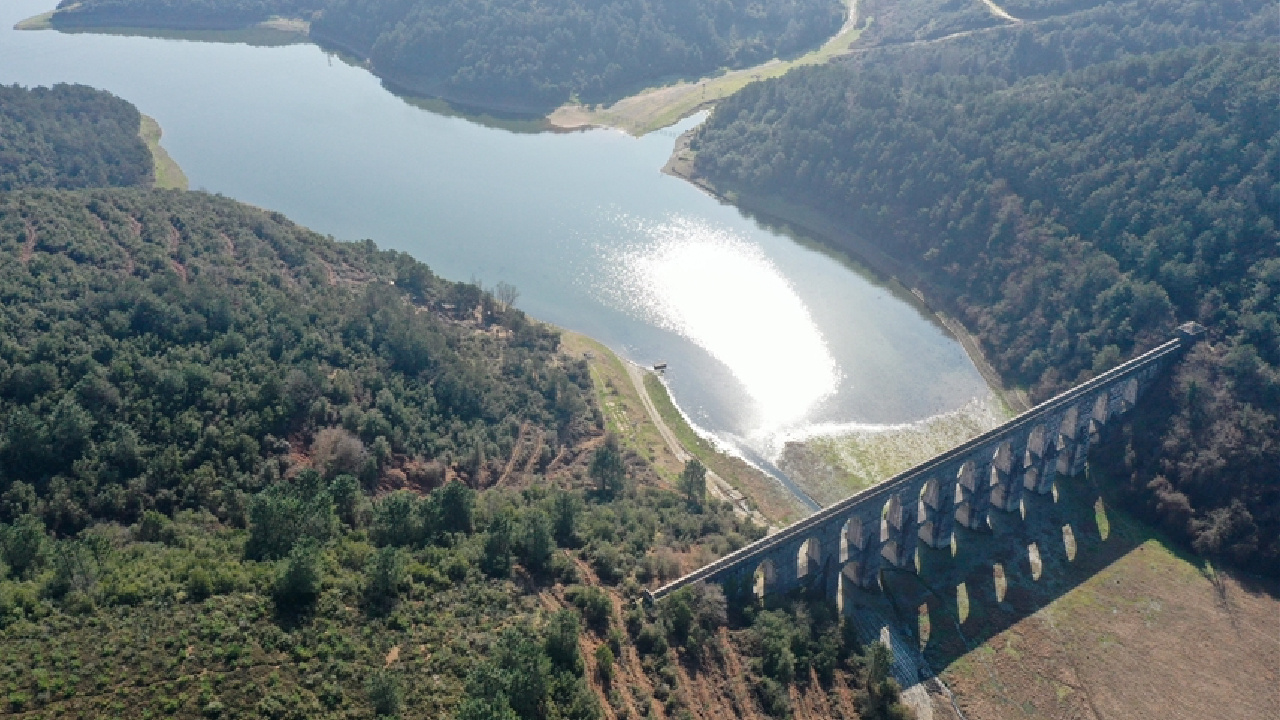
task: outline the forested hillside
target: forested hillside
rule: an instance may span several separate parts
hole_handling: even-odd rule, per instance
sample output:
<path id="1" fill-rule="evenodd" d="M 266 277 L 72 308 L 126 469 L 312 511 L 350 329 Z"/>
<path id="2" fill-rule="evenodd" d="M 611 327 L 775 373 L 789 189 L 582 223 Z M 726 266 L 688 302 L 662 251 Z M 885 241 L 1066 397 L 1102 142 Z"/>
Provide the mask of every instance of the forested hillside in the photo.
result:
<path id="1" fill-rule="evenodd" d="M 583 369 L 555 361 L 556 334 L 468 285 L 444 282 L 408 256 L 327 241 L 276 216 L 203 194 L 106 192 L 73 195 L 45 192 L 0 196 L 0 251 L 9 257 L 0 275 L 5 301 L 0 320 L 0 409 L 6 422 L 0 462 L 9 495 L 59 499 L 42 510 L 50 528 L 70 535 L 95 518 L 134 522 L 144 510 L 202 509 L 231 520 L 244 512 L 244 496 L 279 475 L 278 461 L 294 453 L 361 477 L 370 490 L 392 469 L 438 481 L 448 467 L 480 486 L 498 459 L 508 456 L 523 422 L 547 429 L 557 445 L 576 443 L 593 423 L 583 396 Z"/>
<path id="2" fill-rule="evenodd" d="M 64 0 L 54 20 L 56 27 L 116 25 L 175 27 L 236 27 L 279 15 L 309 19 L 313 38 L 368 59 L 372 70 L 397 86 L 410 91 L 489 107 L 546 111 L 574 97 L 595 103 L 673 76 L 700 76 L 723 67 L 741 67 L 816 46 L 840 28 L 846 9 L 838 0 L 778 0 L 763 4 L 744 0 L 611 0 L 607 2 L 506 0 L 478 4 L 464 0 L 395 2 L 360 0 L 204 0 L 195 3 L 166 0 Z"/>
<path id="3" fill-rule="evenodd" d="M 722 188 L 776 195 L 820 210 L 926 272 L 943 294 L 951 297 L 1003 376 L 1041 400 L 1165 339 L 1176 322 L 1195 319 L 1210 327 L 1211 342 L 1197 349 L 1105 455 L 1105 468 L 1128 484 L 1129 500 L 1171 531 L 1211 555 L 1274 574 L 1280 563 L 1280 243 L 1280 78 L 1275 71 L 1276 45 L 1218 45 L 1127 58 L 1062 75 L 1039 75 L 1011 84 L 1001 76 L 898 72 L 890 63 L 814 68 L 750 87 L 720 106 L 695 139 L 697 171 Z"/>
<path id="4" fill-rule="evenodd" d="M 786 612 L 728 603 L 717 588 L 691 588 L 654 607 L 638 603 L 644 590 L 760 537 L 764 531 L 705 493 L 705 468 L 693 461 L 678 493 L 639 455 L 606 435 L 587 364 L 559 352 L 559 334 L 472 284 L 445 281 L 405 254 L 320 237 L 276 214 L 203 193 L 126 189 L 0 191 L 0 684 L 0 712 L 38 717 L 347 718 L 351 717 L 558 720 L 702 714 L 688 672 L 751 681 L 752 692 L 734 700 L 736 710 L 788 716 L 792 684 L 811 695 L 837 692 L 860 718 L 904 717 L 883 645 L 864 648 L 824 601 L 791 600 Z M 52 143 L 43 182 L 58 188 L 80 172 L 58 153 L 75 153 L 75 143 Z M 70 125 L 61 103 L 45 122 L 18 126 L 16 148 L 36 144 L 22 135 Z M 126 136 L 106 131 L 92 140 L 117 151 Z"/>
<path id="5" fill-rule="evenodd" d="M 0 191 L 30 188 L 72 188 L 150 185 L 154 179 L 151 155 L 139 134 L 141 117 L 135 106 L 107 92 L 83 86 L 59 84 L 49 88 L 26 88 L 0 85 Z"/>

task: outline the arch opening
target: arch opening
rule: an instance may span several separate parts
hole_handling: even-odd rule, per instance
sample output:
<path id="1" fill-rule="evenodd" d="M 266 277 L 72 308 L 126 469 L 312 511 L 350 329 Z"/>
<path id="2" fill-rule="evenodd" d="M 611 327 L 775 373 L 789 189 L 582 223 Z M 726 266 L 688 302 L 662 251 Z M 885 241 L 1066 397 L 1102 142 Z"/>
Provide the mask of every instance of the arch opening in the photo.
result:
<path id="1" fill-rule="evenodd" d="M 821 550 L 820 541 L 815 537 L 810 537 L 802 543 L 797 554 L 796 578 L 804 578 L 819 568 L 821 564 Z"/>
<path id="2" fill-rule="evenodd" d="M 757 567 L 753 574 L 753 594 L 758 600 L 764 598 L 766 594 L 772 592 L 776 582 L 776 573 L 773 564 L 771 560 L 765 559 Z"/>

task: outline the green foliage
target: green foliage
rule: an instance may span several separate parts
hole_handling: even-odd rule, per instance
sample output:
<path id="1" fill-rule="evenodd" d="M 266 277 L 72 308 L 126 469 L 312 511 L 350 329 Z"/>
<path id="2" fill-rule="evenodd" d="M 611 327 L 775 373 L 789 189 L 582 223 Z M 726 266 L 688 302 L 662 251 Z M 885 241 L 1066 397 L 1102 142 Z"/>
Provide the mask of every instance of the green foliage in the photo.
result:
<path id="1" fill-rule="evenodd" d="M 284 217 L 204 194 L 123 189 L 78 192 L 23 191 L 0 194 L 0 407 L 0 516 L 9 522 L 25 512 L 37 513 L 52 533 L 71 536 L 97 519 L 133 524 L 147 510 L 169 515 L 183 509 L 207 508 L 225 522 L 245 523 L 251 497 L 279 480 L 298 458 L 309 457 L 324 474 L 353 474 L 372 486 L 381 471 L 450 463 L 482 449 L 485 462 L 467 472 L 489 473 L 513 444 L 521 422 L 528 422 L 571 444 L 595 427 L 582 398 L 590 382 L 583 365 L 556 357 L 557 334 L 470 287 L 441 281 L 406 255 L 378 251 L 371 243 L 339 244 L 291 224 Z M 453 487 L 461 512 L 443 512 L 446 529 L 467 530 L 466 490 Z M 485 326 L 506 328 L 501 338 L 474 327 L 476 306 L 481 307 Z M 257 539 L 252 556 L 283 557 L 288 547 L 265 550 Z M 384 437 L 393 452 L 379 470 L 377 437 Z M 418 278 L 413 290 L 390 284 L 403 276 Z"/>
<path id="2" fill-rule="evenodd" d="M 510 508 L 504 508 L 493 517 L 486 532 L 480 566 L 483 571 L 492 577 L 505 577 L 511 573 L 514 515 Z"/>
<path id="3" fill-rule="evenodd" d="M 375 713 L 378 717 L 394 717 L 399 715 L 404 703 L 404 693 L 401 679 L 398 673 L 388 670 L 381 670 L 373 673 L 367 681 L 366 690 Z"/>
<path id="4" fill-rule="evenodd" d="M 613 435 L 609 435 L 593 456 L 589 469 L 589 475 L 596 483 L 596 491 L 603 498 L 607 499 L 615 497 L 621 493 L 625 486 L 626 470 L 618 441 Z"/>
<path id="5" fill-rule="evenodd" d="M 11 575 L 18 578 L 23 577 L 28 571 L 37 566 L 43 554 L 46 542 L 45 526 L 36 516 L 27 514 L 20 517 L 12 526 L 6 525 L 0 526 L 0 552 Z"/>
<path id="6" fill-rule="evenodd" d="M 520 541 L 520 562 L 533 573 L 542 573 L 549 569 L 552 556 L 556 549 L 552 534 L 551 521 L 542 509 L 534 508 L 523 514 L 522 521 L 522 533 Z"/>
<path id="7" fill-rule="evenodd" d="M 365 599 L 371 609 L 381 612 L 389 610 L 397 601 L 408 578 L 406 561 L 402 551 L 395 547 L 383 547 L 373 554 L 367 565 L 365 587 Z"/>
<path id="8" fill-rule="evenodd" d="M 565 598 L 578 608 L 589 626 L 597 632 L 602 633 L 607 630 L 613 615 L 613 606 L 609 595 L 601 588 L 594 586 L 573 585 L 565 589 Z"/>
<path id="9" fill-rule="evenodd" d="M 1146 15 L 1113 14 L 1110 34 L 1162 44 L 1177 38 L 1218 44 L 1140 55 L 1047 77 L 978 52 L 984 74 L 956 75 L 953 62 L 940 72 L 910 72 L 891 54 L 791 73 L 779 80 L 753 85 L 721 104 L 696 137 L 698 171 L 726 189 L 779 197 L 816 210 L 879 241 L 885 251 L 921 270 L 940 300 L 954 305 L 1003 377 L 1041 401 L 1169 338 L 1177 322 L 1195 319 L 1209 328 L 1209 346 L 1196 349 L 1091 461 L 1116 480 L 1127 504 L 1201 552 L 1267 574 L 1280 570 L 1280 490 L 1273 470 L 1280 465 L 1280 310 L 1280 228 L 1280 88 L 1273 69 L 1277 48 L 1261 30 L 1262 3 L 1191 3 L 1170 9 L 1181 29 L 1160 40 L 1155 26 L 1131 33 Z M 1090 30 L 1064 31 L 1076 44 L 1055 49 L 1033 47 L 1038 27 L 1026 31 L 1030 51 L 1080 53 L 1096 39 Z M 1081 57 L 1074 67 L 1128 52 L 1103 31 L 1099 58 Z M 1220 42 L 1221 37 L 1260 37 L 1268 44 L 1238 45 Z"/>
<path id="10" fill-rule="evenodd" d="M 269 560 L 289 556 L 299 541 L 310 540 L 324 543 L 336 532 L 337 520 L 331 497 L 319 474 L 313 471 L 304 471 L 292 482 L 278 482 L 252 498 L 249 510 L 250 537 L 246 547 L 246 556 L 252 559 Z"/>
<path id="11" fill-rule="evenodd" d="M 107 92 L 80 85 L 57 84 L 50 88 L 26 88 L 0 85 L 0 179 L 0 191 L 34 188 L 74 188 L 120 186 L 149 186 L 154 181 L 152 157 L 140 135 L 141 116 L 133 105 Z"/>
<path id="12" fill-rule="evenodd" d="M 612 681 L 614 674 L 615 656 L 613 651 L 608 644 L 601 643 L 594 651 L 594 658 L 596 665 L 596 670 L 602 682 L 608 684 Z"/>
<path id="13" fill-rule="evenodd" d="M 564 609 L 552 614 L 548 621 L 545 633 L 545 644 L 546 652 L 554 668 L 578 675 L 582 673 L 583 664 L 578 645 L 580 630 L 578 616 L 571 610 Z"/>
<path id="14" fill-rule="evenodd" d="M 409 547 L 423 541 L 425 533 L 422 505 L 424 504 L 415 493 L 407 490 L 398 490 L 382 497 L 374 505 L 373 518 L 370 529 L 370 536 L 377 544 L 385 546 Z"/>
<path id="15" fill-rule="evenodd" d="M 706 491 L 706 478 L 707 468 L 696 458 L 692 458 L 686 462 L 678 482 L 678 487 L 690 503 L 699 507 L 704 503 Z"/>
<path id="16" fill-rule="evenodd" d="M 453 480 L 444 486 L 440 491 L 439 511 L 440 515 L 440 527 L 442 531 L 449 532 L 470 534 L 474 528 L 474 517 L 475 491 L 457 480 Z"/>
<path id="17" fill-rule="evenodd" d="M 784 0 L 762 4 L 736 0 L 611 0 L 607 2 L 503 0 L 478 6 L 463 0 L 372 3 L 361 0 L 219 0 L 195 3 L 166 0 L 92 0 L 77 5 L 63 4 L 53 21 L 59 27 L 84 25 L 184 27 L 237 27 L 282 15 L 311 17 L 311 36 L 369 58 L 372 69 L 403 87 L 460 100 L 509 108 L 549 109 L 575 96 L 594 102 L 672 75 L 706 74 L 723 67 L 743 67 L 819 44 L 842 25 L 845 7 L 832 0 Z"/>
<path id="18" fill-rule="evenodd" d="M 360 483 L 355 476 L 348 474 L 341 474 L 334 478 L 329 487 L 329 492 L 334 504 L 336 513 L 341 521 L 351 528 L 358 528 L 364 525 L 367 502 L 361 490 Z"/>
<path id="19" fill-rule="evenodd" d="M 577 541 L 576 533 L 578 516 L 581 510 L 581 502 L 577 496 L 569 492 L 559 491 L 554 494 L 552 505 L 552 518 L 556 542 L 562 547 L 573 547 Z"/>
<path id="20" fill-rule="evenodd" d="M 307 538 L 296 543 L 283 563 L 273 589 L 273 595 L 278 609 L 288 612 L 296 612 L 311 606 L 320 595 L 322 582 L 322 557 L 319 544 L 313 538 Z"/>

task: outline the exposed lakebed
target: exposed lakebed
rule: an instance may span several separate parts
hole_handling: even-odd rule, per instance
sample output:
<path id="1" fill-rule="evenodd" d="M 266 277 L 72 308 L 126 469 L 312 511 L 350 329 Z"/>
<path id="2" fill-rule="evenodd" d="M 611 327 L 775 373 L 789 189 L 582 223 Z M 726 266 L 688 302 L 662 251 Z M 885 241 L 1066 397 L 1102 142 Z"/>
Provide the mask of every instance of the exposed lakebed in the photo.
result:
<path id="1" fill-rule="evenodd" d="M 677 403 L 697 426 L 754 459 L 776 460 L 787 438 L 912 423 L 990 402 L 990 391 L 958 342 L 906 298 L 847 261 L 767 227 L 683 181 L 660 173 L 677 135 L 698 119 L 637 139 L 609 129 L 569 133 L 529 132 L 519 123 L 478 122 L 395 96 L 368 73 L 303 42 L 276 46 L 125 35 L 10 30 L 17 21 L 48 10 L 49 0 L 13 0 L 0 10 L 0 82 L 30 85 L 76 82 L 104 88 L 134 103 L 164 127 L 164 144 L 189 177 L 191 186 L 282 212 L 297 222 L 344 240 L 368 239 L 413 254 L 446 278 L 515 285 L 519 306 L 538 318 L 595 337 L 634 362 L 668 362 L 666 380 Z"/>

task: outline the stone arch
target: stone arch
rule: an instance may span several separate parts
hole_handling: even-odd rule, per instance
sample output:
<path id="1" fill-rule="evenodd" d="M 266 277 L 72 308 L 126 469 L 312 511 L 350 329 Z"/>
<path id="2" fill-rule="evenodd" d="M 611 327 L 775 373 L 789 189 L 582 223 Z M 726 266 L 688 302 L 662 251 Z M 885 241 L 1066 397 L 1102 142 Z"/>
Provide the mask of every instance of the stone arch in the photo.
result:
<path id="1" fill-rule="evenodd" d="M 820 567 L 822 557 L 820 540 L 815 536 L 810 536 L 801 545 L 797 553 L 796 578 L 805 578 Z"/>
<path id="2" fill-rule="evenodd" d="M 1059 427 L 1059 436 L 1073 441 L 1077 438 L 1077 434 L 1079 423 L 1079 405 L 1072 405 L 1063 415 Z"/>
<path id="3" fill-rule="evenodd" d="M 1024 488 L 1039 493 L 1048 492 L 1048 484 L 1052 482 L 1051 473 L 1046 472 L 1045 459 L 1050 450 L 1050 444 L 1053 440 L 1046 426 L 1040 423 L 1032 429 L 1028 436 L 1024 460 L 1025 473 L 1024 478 Z"/>
<path id="4" fill-rule="evenodd" d="M 931 547 L 940 548 L 949 546 L 951 542 L 956 491 L 955 484 L 941 480 L 936 476 L 932 476 L 921 487 L 918 510 L 919 526 L 918 533 L 921 540 Z"/>
<path id="5" fill-rule="evenodd" d="M 917 515 L 919 504 L 918 495 L 912 496 L 908 490 L 905 500 L 902 492 L 893 493 L 885 504 L 882 536 L 882 555 L 892 566 L 900 568 L 913 567 L 918 534 Z"/>
<path id="6" fill-rule="evenodd" d="M 996 484 L 1000 484 L 1004 482 L 1006 476 L 1014 470 L 1014 462 L 1012 441 L 1004 440 L 999 443 L 992 455 L 991 468 L 991 481 Z"/>
<path id="7" fill-rule="evenodd" d="M 1127 412 L 1135 406 L 1137 401 L 1140 387 L 1138 378 L 1134 377 L 1124 383 L 1121 390 L 1121 407 L 1120 412 Z"/>
<path id="8" fill-rule="evenodd" d="M 761 599 L 767 594 L 771 593 L 776 585 L 777 579 L 777 574 L 775 569 L 771 560 L 766 558 L 757 567 L 753 574 L 753 580 L 752 585 L 753 593 L 756 598 Z"/>
<path id="9" fill-rule="evenodd" d="M 1013 511 L 1019 507 L 1023 488 L 1024 463 L 1022 457 L 1015 457 L 1012 440 L 1007 440 L 1000 443 L 993 455 L 991 471 L 992 496 L 991 501 L 992 506 L 1005 511 Z"/>
<path id="10" fill-rule="evenodd" d="M 986 523 L 986 504 L 989 500 L 989 476 L 982 473 L 974 460 L 966 460 L 957 472 L 957 500 L 955 512 L 955 521 L 966 528 L 976 529 Z"/>
<path id="11" fill-rule="evenodd" d="M 1093 404 L 1092 419 L 1104 424 L 1110 417 L 1110 393 L 1105 391 L 1099 393 L 1095 399 Z"/>

